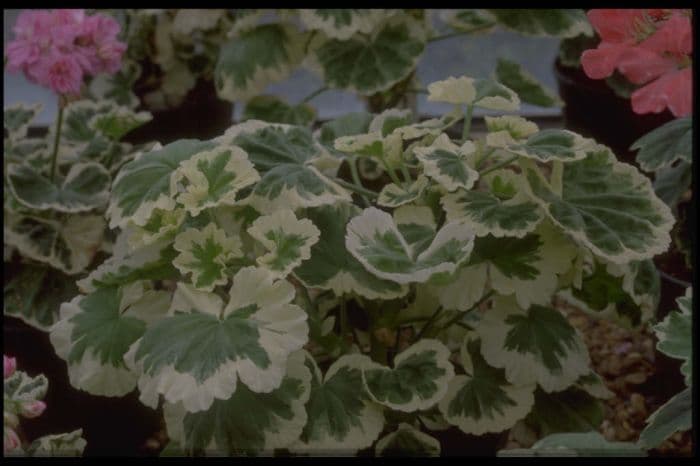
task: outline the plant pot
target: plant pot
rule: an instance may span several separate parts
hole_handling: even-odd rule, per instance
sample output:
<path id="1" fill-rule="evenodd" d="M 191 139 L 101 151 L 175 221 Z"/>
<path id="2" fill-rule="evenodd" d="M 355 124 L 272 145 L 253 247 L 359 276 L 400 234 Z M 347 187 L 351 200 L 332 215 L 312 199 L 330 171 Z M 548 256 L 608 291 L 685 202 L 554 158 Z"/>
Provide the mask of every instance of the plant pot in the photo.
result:
<path id="1" fill-rule="evenodd" d="M 151 121 L 127 134 L 124 138 L 126 142 L 137 144 L 155 141 L 165 144 L 184 138 L 209 139 L 220 135 L 232 125 L 233 113 L 233 103 L 218 98 L 213 81 L 199 78 L 193 90 L 191 89 L 179 107 L 161 111 L 151 111 L 153 117 Z M 150 111 L 144 104 L 144 92 L 136 92 L 141 102 L 141 109 Z"/>
<path id="2" fill-rule="evenodd" d="M 591 138 L 610 147 L 620 161 L 635 165 L 636 152 L 629 151 L 629 147 L 640 137 L 674 118 L 668 110 L 658 114 L 637 114 L 633 112 L 630 101 L 617 95 L 607 84 L 605 80 L 594 80 L 587 77 L 581 68 L 565 67 L 557 60 L 554 65 L 554 69 L 558 84 L 559 93 L 564 103 L 563 111 L 566 128 Z"/>
<path id="3" fill-rule="evenodd" d="M 4 316 L 3 323 L 3 354 L 16 357 L 18 370 L 26 372 L 32 376 L 43 374 L 48 378 L 48 390 L 44 400 L 48 406 L 42 415 L 34 419 L 21 419 L 21 426 L 26 439 L 31 441 L 44 435 L 63 433 L 82 428 L 87 444 L 84 452 L 85 456 L 141 456 L 149 452 L 143 447 L 148 437 L 159 429 L 162 415 L 140 403 L 136 390 L 125 397 L 117 398 L 94 396 L 70 386 L 66 363 L 56 355 L 47 333 L 36 329 L 15 318 Z"/>

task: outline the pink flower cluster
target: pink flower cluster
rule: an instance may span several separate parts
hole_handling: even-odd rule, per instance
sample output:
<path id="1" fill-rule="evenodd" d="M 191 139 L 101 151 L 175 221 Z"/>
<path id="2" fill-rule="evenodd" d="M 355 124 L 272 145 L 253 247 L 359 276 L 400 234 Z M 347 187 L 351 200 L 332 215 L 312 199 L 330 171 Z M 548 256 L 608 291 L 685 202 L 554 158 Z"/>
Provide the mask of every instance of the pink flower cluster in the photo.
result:
<path id="1" fill-rule="evenodd" d="M 14 452 L 20 448 L 21 443 L 15 429 L 17 428 L 19 422 L 18 415 L 27 418 L 34 418 L 39 416 L 46 410 L 46 405 L 43 401 L 37 400 L 31 400 L 23 401 L 17 406 L 11 402 L 10 404 L 6 398 L 4 408 L 4 453 Z M 16 359 L 3 355 L 4 369 L 4 380 L 10 377 L 16 372 Z"/>
<path id="2" fill-rule="evenodd" d="M 634 84 L 645 85 L 631 94 L 632 109 L 638 114 L 658 113 L 667 108 L 678 118 L 692 114 L 692 30 L 689 10 L 667 9 L 596 9 L 588 11 L 588 18 L 602 40 L 596 49 L 585 50 L 580 61 L 587 76 L 594 79 L 602 79 L 611 75 L 616 69 Z"/>
<path id="3" fill-rule="evenodd" d="M 84 76 L 105 73 L 114 73 L 119 70 L 126 44 L 116 40 L 121 28 L 115 19 L 102 14 L 86 15 L 83 9 L 56 9 L 51 11 L 45 10 L 24 10 L 19 16 L 13 29 L 15 37 L 6 47 L 7 70 L 11 72 L 23 71 L 29 80 L 48 88 L 61 95 L 79 95 Z"/>

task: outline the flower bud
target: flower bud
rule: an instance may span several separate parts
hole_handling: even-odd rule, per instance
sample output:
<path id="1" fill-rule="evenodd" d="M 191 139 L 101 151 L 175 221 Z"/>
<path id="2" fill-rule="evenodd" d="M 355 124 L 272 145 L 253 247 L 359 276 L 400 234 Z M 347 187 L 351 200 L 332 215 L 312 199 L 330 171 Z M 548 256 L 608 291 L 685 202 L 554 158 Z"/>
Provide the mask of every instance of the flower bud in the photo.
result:
<path id="1" fill-rule="evenodd" d="M 5 454 L 13 452 L 20 448 L 21 443 L 19 438 L 16 432 L 12 428 L 4 427 L 4 452 Z"/>
<path id="2" fill-rule="evenodd" d="M 4 378 L 8 378 L 9 377 L 15 372 L 16 368 L 16 359 L 12 357 L 8 357 L 4 355 L 3 354 L 4 366 Z"/>
<path id="3" fill-rule="evenodd" d="M 26 418 L 34 418 L 39 416 L 43 413 L 46 408 L 46 404 L 42 401 L 36 400 L 34 401 L 26 402 L 22 404 L 20 415 Z"/>
<path id="4" fill-rule="evenodd" d="M 13 429 L 17 427 L 19 423 L 19 419 L 17 415 L 13 412 L 5 410 L 4 413 L 4 426 L 9 427 Z"/>

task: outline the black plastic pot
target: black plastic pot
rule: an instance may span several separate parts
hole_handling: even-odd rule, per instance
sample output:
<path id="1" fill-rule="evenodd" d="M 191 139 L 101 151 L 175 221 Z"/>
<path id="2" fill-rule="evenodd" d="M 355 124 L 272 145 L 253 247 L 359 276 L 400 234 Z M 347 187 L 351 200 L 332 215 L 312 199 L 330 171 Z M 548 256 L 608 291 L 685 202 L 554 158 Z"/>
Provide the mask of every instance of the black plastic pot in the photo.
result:
<path id="1" fill-rule="evenodd" d="M 658 114 L 648 114 L 640 115 L 633 112 L 630 101 L 617 95 L 604 80 L 594 80 L 587 77 L 581 68 L 565 67 L 557 60 L 554 65 L 554 69 L 558 84 L 559 93 L 565 104 L 563 110 L 566 128 L 586 136 L 610 147 L 621 161 L 635 165 L 635 153 L 628 148 L 640 137 L 674 118 L 668 110 Z"/>
<path id="2" fill-rule="evenodd" d="M 189 92 L 180 106 L 176 108 L 162 111 L 151 111 L 153 118 L 150 122 L 136 129 L 125 136 L 124 141 L 134 144 L 145 143 L 151 141 L 157 141 L 164 144 L 183 138 L 210 139 L 220 135 L 232 125 L 233 111 L 233 104 L 218 98 L 213 82 L 209 80 L 199 79 L 193 89 Z M 148 110 L 143 103 L 143 96 L 139 94 L 142 110 Z"/>

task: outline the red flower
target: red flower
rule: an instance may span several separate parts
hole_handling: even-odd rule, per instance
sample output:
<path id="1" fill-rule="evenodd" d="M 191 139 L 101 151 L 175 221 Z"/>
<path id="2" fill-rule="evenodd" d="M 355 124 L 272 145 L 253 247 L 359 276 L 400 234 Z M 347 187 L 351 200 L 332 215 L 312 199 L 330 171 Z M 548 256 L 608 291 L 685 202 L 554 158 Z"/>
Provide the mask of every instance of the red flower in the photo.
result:
<path id="1" fill-rule="evenodd" d="M 585 73 L 592 79 L 602 79 L 608 77 L 617 69 L 634 84 L 647 85 L 635 91 L 631 97 L 633 110 L 637 113 L 658 113 L 668 107 L 677 118 L 691 114 L 692 89 L 690 69 L 692 46 L 690 17 L 682 10 L 603 9 L 590 11 L 587 16 L 601 38 L 601 42 L 596 49 L 587 50 L 582 54 L 581 61 Z"/>

